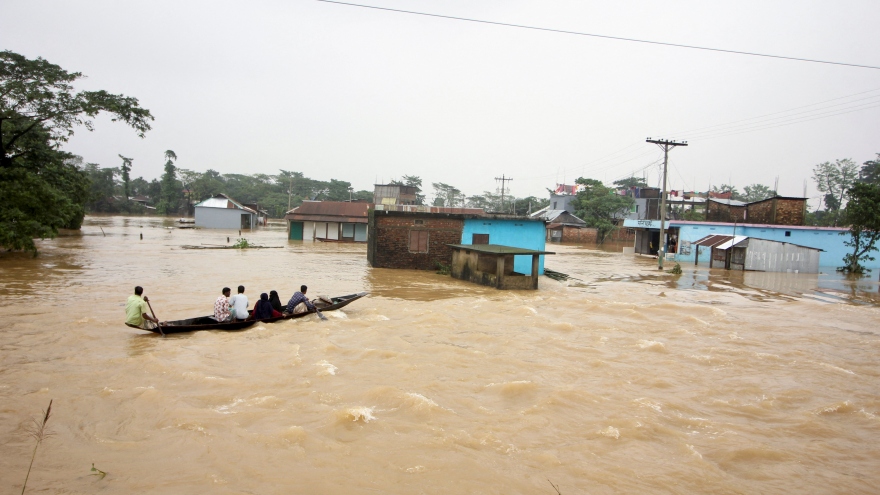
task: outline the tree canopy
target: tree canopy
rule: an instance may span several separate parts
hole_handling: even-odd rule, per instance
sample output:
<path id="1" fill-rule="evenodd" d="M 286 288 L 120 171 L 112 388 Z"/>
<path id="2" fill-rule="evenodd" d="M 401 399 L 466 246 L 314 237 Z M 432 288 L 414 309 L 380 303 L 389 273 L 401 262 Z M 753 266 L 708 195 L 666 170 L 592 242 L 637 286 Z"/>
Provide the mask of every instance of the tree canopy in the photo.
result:
<path id="1" fill-rule="evenodd" d="M 826 162 L 816 165 L 813 170 L 813 178 L 816 183 L 816 189 L 824 194 L 824 200 L 829 224 L 835 226 L 839 224 L 841 210 L 845 206 L 848 196 L 848 192 L 858 177 L 856 164 L 850 159 L 838 159 L 834 163 Z"/>
<path id="2" fill-rule="evenodd" d="M 615 190 L 604 185 L 601 181 L 585 178 L 578 178 L 575 183 L 585 185 L 584 191 L 578 192 L 576 203 L 576 215 L 585 221 L 589 227 L 597 228 L 597 243 L 602 243 L 608 235 L 616 228 L 618 221 L 626 215 L 634 203 L 634 198 L 617 194 Z"/>
<path id="3" fill-rule="evenodd" d="M 41 58 L 31 59 L 10 51 L 1 51 L 0 56 L 0 198 L 0 247 L 37 253 L 33 238 L 55 237 L 59 228 L 79 228 L 84 214 L 84 206 L 90 197 L 89 175 L 81 169 L 81 160 L 60 150 L 60 145 L 68 140 L 78 125 L 93 130 L 92 118 L 102 112 L 111 113 L 113 120 L 125 122 L 141 136 L 150 129 L 149 123 L 153 118 L 149 111 L 140 107 L 136 99 L 103 91 L 74 91 L 73 83 L 83 76 L 79 72 L 71 73 Z"/>
<path id="4" fill-rule="evenodd" d="M 873 261 L 874 257 L 870 253 L 877 250 L 876 243 L 880 238 L 880 185 L 857 182 L 848 190 L 849 201 L 846 207 L 846 220 L 850 226 L 848 231 L 840 234 L 850 234 L 850 240 L 843 242 L 846 246 L 852 248 L 853 252 L 846 255 L 843 260 L 845 266 L 839 267 L 839 271 L 855 274 L 862 274 L 866 270 L 862 264 L 866 261 Z"/>

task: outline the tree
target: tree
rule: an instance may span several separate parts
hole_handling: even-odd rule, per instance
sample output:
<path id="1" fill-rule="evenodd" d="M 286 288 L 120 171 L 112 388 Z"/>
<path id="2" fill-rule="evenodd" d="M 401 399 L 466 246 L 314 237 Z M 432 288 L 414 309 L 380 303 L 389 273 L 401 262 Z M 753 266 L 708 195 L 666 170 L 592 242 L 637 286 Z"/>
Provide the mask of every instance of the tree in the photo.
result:
<path id="1" fill-rule="evenodd" d="M 632 187 L 646 188 L 648 185 L 644 179 L 645 178 L 638 178 L 633 176 L 627 178 L 616 180 L 613 183 L 617 188 L 622 189 L 628 189 Z"/>
<path id="2" fill-rule="evenodd" d="M 0 168 L 0 245 L 11 250 L 22 250 L 37 254 L 34 238 L 53 238 L 60 228 L 79 229 L 85 212 L 84 206 L 89 196 L 88 175 L 79 168 L 82 159 L 56 149 L 51 142 L 50 131 L 41 125 L 24 134 L 10 149 L 16 156 L 9 161 L 9 165 Z M 16 153 L 20 149 L 27 148 L 27 153 Z"/>
<path id="3" fill-rule="evenodd" d="M 434 189 L 434 195 L 433 206 L 446 207 L 454 207 L 463 205 L 465 198 L 462 192 L 456 187 L 440 182 L 431 184 Z"/>
<path id="4" fill-rule="evenodd" d="M 121 168 L 121 175 L 123 183 L 123 195 L 124 193 L 123 201 L 126 202 L 128 201 L 131 195 L 130 188 L 130 171 L 132 167 L 133 158 L 126 158 L 120 154 L 118 155 L 123 161 Z"/>
<path id="5" fill-rule="evenodd" d="M 120 171 L 116 168 L 100 168 L 98 164 L 90 163 L 85 165 L 85 170 L 90 182 L 89 196 L 86 204 L 90 211 L 97 212 L 109 212 L 114 210 L 111 202 L 115 193 L 116 185 L 116 176 Z"/>
<path id="6" fill-rule="evenodd" d="M 771 198 L 776 196 L 776 191 L 772 190 L 767 186 L 762 184 L 753 184 L 744 187 L 744 194 L 742 197 L 742 201 L 749 202 L 761 201 L 765 199 Z"/>
<path id="7" fill-rule="evenodd" d="M 581 177 L 576 180 L 576 184 L 581 184 L 585 186 L 583 191 L 578 192 L 576 202 L 576 215 L 585 221 L 589 227 L 597 228 L 597 241 L 600 245 L 605 239 L 616 227 L 616 222 L 628 212 L 634 203 L 633 198 L 616 194 L 614 189 L 605 186 L 599 180 L 587 179 Z"/>
<path id="8" fill-rule="evenodd" d="M 55 237 L 59 228 L 80 228 L 89 194 L 88 174 L 83 171 L 73 156 L 60 150 L 60 145 L 69 139 L 76 125 L 93 130 L 92 118 L 102 112 L 110 113 L 114 120 L 120 120 L 133 127 L 142 138 L 153 118 L 149 111 L 140 107 L 136 99 L 100 91 L 74 91 L 72 83 L 82 77 L 82 73 L 69 73 L 41 58 L 32 60 L 10 51 L 0 51 L 0 191 L 0 245 L 9 249 L 21 249 L 37 253 L 33 238 Z"/>
<path id="9" fill-rule="evenodd" d="M 848 190 L 849 201 L 846 207 L 846 219 L 849 224 L 849 230 L 850 240 L 844 242 L 845 246 L 852 248 L 853 252 L 846 255 L 843 260 L 844 266 L 837 268 L 842 272 L 854 274 L 863 274 L 866 270 L 862 264 L 866 261 L 871 261 L 875 259 L 870 253 L 877 250 L 876 243 L 880 237 L 880 185 L 857 182 Z M 847 231 L 840 234 L 846 235 Z"/>
<path id="10" fill-rule="evenodd" d="M 850 159 L 837 159 L 834 164 L 827 162 L 816 165 L 813 171 L 813 178 L 819 191 L 825 194 L 825 205 L 831 225 L 837 226 L 840 219 L 840 211 L 846 204 L 848 192 L 857 178 L 857 165 Z"/>
<path id="11" fill-rule="evenodd" d="M 134 128 L 141 138 L 150 128 L 149 122 L 154 119 L 148 110 L 140 107 L 137 99 L 108 93 L 102 90 L 74 92 L 72 83 L 83 77 L 80 72 L 69 73 L 58 66 L 40 58 L 32 60 L 11 51 L 1 51 L 0 56 L 0 167 L 11 167 L 14 159 L 48 144 L 51 148 L 69 140 L 75 126 L 80 125 L 91 131 L 93 126 L 92 118 L 102 112 L 109 112 L 115 121 L 122 121 Z M 29 134 L 47 132 L 48 138 L 29 141 L 30 146 L 24 144 L 23 138 Z"/>
<path id="12" fill-rule="evenodd" d="M 878 153 L 876 160 L 865 161 L 859 173 L 859 181 L 873 184 L 880 185 L 880 153 Z"/>
<path id="13" fill-rule="evenodd" d="M 181 188 L 176 176 L 176 168 L 173 161 L 177 159 L 176 154 L 171 150 L 167 150 L 165 153 L 166 162 L 165 169 L 161 182 L 161 199 L 157 206 L 158 213 L 166 215 L 178 212 L 181 196 Z"/>

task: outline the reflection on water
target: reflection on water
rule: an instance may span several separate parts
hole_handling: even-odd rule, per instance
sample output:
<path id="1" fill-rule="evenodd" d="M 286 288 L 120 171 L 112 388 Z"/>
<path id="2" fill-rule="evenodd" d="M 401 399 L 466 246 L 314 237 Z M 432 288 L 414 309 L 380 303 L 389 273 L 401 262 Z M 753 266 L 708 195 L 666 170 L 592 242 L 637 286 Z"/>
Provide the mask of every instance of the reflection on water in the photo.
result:
<path id="1" fill-rule="evenodd" d="M 45 492 L 182 493 L 554 493 L 548 479 L 564 493 L 874 493 L 880 482 L 879 308 L 876 279 L 848 280 L 830 270 L 818 275 L 739 272 L 684 266 L 681 276 L 657 271 L 655 258 L 620 255 L 620 246 L 552 245 L 545 266 L 573 277 L 564 283 L 542 277 L 539 291 L 500 291 L 429 272 L 369 268 L 364 245 L 287 241 L 283 223 L 240 234 L 252 243 L 276 248 L 253 250 L 185 250 L 182 245 L 228 245 L 240 236 L 237 230 L 177 229 L 173 218 L 88 217 L 82 231 L 39 243 L 40 257 L 0 253 L 0 440 L 0 482 L 17 490 L 33 446 L 23 426 L 53 399 L 54 436 L 40 450 L 28 486 Z M 239 332 L 199 332 L 162 337 L 123 326 L 123 305 L 135 285 L 143 285 L 160 320 L 210 314 L 221 287 L 244 285 L 252 303 L 262 291 L 277 290 L 285 300 L 304 283 L 312 296 L 372 293 L 322 321 L 313 317 L 255 326 Z M 91 462 L 111 474 L 102 481 L 85 476 Z"/>

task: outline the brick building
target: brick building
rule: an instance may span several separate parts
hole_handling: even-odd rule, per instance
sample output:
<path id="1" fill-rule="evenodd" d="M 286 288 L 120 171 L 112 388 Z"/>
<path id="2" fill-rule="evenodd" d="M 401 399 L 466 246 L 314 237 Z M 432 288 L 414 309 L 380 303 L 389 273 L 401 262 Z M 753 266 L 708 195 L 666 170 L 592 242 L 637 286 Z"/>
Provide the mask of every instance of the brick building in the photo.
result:
<path id="1" fill-rule="evenodd" d="M 798 198 L 777 196 L 760 201 L 749 203 L 747 206 L 746 218 L 748 222 L 753 223 L 776 225 L 794 225 L 799 226 L 804 225 L 806 209 L 806 198 Z"/>
<path id="2" fill-rule="evenodd" d="M 746 203 L 737 200 L 727 199 L 709 198 L 706 204 L 706 221 L 713 222 L 742 222 L 745 220 L 747 207 Z"/>
<path id="3" fill-rule="evenodd" d="M 370 210 L 368 218 L 368 243 L 367 257 L 371 266 L 379 268 L 398 268 L 431 270 L 436 268 L 438 262 L 448 265 L 452 262 L 452 250 L 448 245 L 461 243 L 465 215 L 448 213 L 431 213 L 379 210 Z"/>

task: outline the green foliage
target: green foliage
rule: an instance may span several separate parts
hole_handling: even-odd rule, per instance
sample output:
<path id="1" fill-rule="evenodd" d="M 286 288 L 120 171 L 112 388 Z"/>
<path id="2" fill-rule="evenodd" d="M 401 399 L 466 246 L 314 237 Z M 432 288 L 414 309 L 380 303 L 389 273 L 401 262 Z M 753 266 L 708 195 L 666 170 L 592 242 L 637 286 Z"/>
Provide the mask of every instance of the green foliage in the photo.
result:
<path id="1" fill-rule="evenodd" d="M 90 476 L 95 476 L 100 480 L 105 478 L 107 474 L 107 473 L 95 467 L 94 463 L 92 463 L 92 467 L 90 470 Z"/>
<path id="2" fill-rule="evenodd" d="M 32 60 L 11 51 L 0 51 L 0 166 L 9 167 L 15 158 L 31 151 L 21 140 L 25 136 L 42 128 L 50 133 L 48 140 L 50 146 L 55 147 L 69 139 L 75 126 L 81 125 L 90 130 L 94 129 L 92 119 L 101 112 L 111 113 L 113 121 L 119 120 L 134 128 L 141 137 L 150 129 L 149 123 L 153 118 L 149 111 L 140 107 L 137 99 L 108 93 L 104 90 L 74 92 L 73 83 L 84 76 L 79 72 L 69 73 L 60 67 L 41 58 Z"/>
<path id="3" fill-rule="evenodd" d="M 250 247 L 252 247 L 251 246 L 246 238 L 239 238 L 232 246 L 233 248 L 240 249 L 246 249 Z"/>
<path id="4" fill-rule="evenodd" d="M 857 182 L 848 190 L 849 200 L 846 209 L 846 220 L 849 224 L 849 230 L 850 240 L 843 242 L 846 246 L 852 248 L 854 252 L 846 254 L 843 260 L 844 266 L 837 268 L 842 272 L 854 274 L 863 274 L 866 270 L 862 264 L 866 261 L 871 261 L 875 259 L 870 253 L 877 250 L 876 243 L 880 237 L 880 185 Z M 845 236 L 848 233 L 840 233 Z"/>
<path id="5" fill-rule="evenodd" d="M 841 211 L 848 198 L 848 192 L 857 178 L 857 165 L 850 159 L 837 159 L 834 164 L 827 162 L 816 165 L 813 171 L 813 178 L 816 183 L 817 190 L 825 194 L 824 201 L 828 215 L 826 225 L 837 226 L 841 219 Z"/>
<path id="6" fill-rule="evenodd" d="M 449 275 L 451 272 L 451 266 L 443 263 L 438 260 L 438 261 L 435 262 L 435 266 L 437 270 L 436 274 L 445 275 Z"/>
<path id="7" fill-rule="evenodd" d="M 433 206 L 444 207 L 460 207 L 464 205 L 465 197 L 461 191 L 457 188 L 448 184 L 440 182 L 431 184 L 434 190 L 434 199 L 432 203 Z"/>
<path id="8" fill-rule="evenodd" d="M 698 211 L 693 208 L 689 208 L 681 212 L 681 219 L 688 221 L 705 221 L 705 213 L 701 211 Z"/>
<path id="9" fill-rule="evenodd" d="M 865 161 L 859 173 L 859 181 L 876 185 L 880 185 L 880 153 L 878 153 L 876 160 Z"/>
<path id="10" fill-rule="evenodd" d="M 777 192 L 762 184 L 753 184 L 744 187 L 744 194 L 741 200 L 747 202 L 755 202 L 774 197 L 775 197 Z"/>
<path id="11" fill-rule="evenodd" d="M 89 195 L 88 177 L 77 165 L 73 155 L 54 149 L 49 143 L 48 131 L 41 128 L 39 132 L 30 132 L 19 140 L 29 151 L 13 159 L 8 166 L 0 168 L 0 245 L 11 250 L 22 250 L 37 254 L 34 238 L 54 238 L 60 228 L 79 228 L 85 213 L 84 205 Z"/>
<path id="12" fill-rule="evenodd" d="M 644 179 L 645 178 L 629 177 L 622 179 L 616 180 L 612 183 L 619 189 L 634 187 L 646 188 L 648 185 Z"/>
<path id="13" fill-rule="evenodd" d="M 150 128 L 149 121 L 154 120 L 147 109 L 140 108 L 136 99 L 100 91 L 74 91 L 72 83 L 83 76 L 79 73 L 69 73 L 41 58 L 32 60 L 10 51 L 1 51 L 0 56 L 0 198 L 0 247 L 37 253 L 33 238 L 55 237 L 59 228 L 79 228 L 84 214 L 84 206 L 91 194 L 87 173 L 80 169 L 81 161 L 58 148 L 72 136 L 74 127 L 81 125 L 89 130 L 93 129 L 92 118 L 102 112 L 110 113 L 114 120 L 121 120 L 136 130 L 141 137 Z M 128 188 L 128 170 L 124 170 L 124 179 Z"/>
<path id="14" fill-rule="evenodd" d="M 682 269 L 680 264 L 679 263 L 675 263 L 675 264 L 671 269 L 667 270 L 667 272 L 673 274 L 678 275 L 682 274 Z"/>
<path id="15" fill-rule="evenodd" d="M 179 211 L 180 201 L 182 198 L 182 188 L 181 183 L 177 180 L 176 175 L 177 170 L 173 162 L 178 158 L 172 150 L 166 150 L 165 155 L 167 160 L 165 166 L 165 171 L 162 177 L 161 186 L 161 199 L 157 206 L 157 212 L 164 215 L 175 214 Z"/>
<path id="16" fill-rule="evenodd" d="M 630 210 L 635 202 L 633 198 L 616 194 L 614 189 L 605 186 L 602 182 L 593 179 L 577 178 L 576 183 L 586 186 L 583 191 L 578 192 L 576 202 L 576 215 L 585 221 L 589 227 L 597 228 L 597 241 L 600 245 L 610 233 L 615 229 L 617 224 Z"/>

